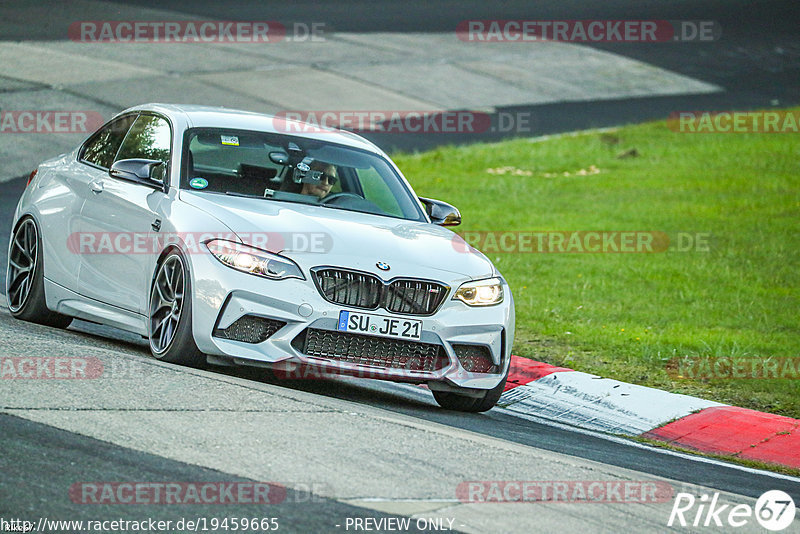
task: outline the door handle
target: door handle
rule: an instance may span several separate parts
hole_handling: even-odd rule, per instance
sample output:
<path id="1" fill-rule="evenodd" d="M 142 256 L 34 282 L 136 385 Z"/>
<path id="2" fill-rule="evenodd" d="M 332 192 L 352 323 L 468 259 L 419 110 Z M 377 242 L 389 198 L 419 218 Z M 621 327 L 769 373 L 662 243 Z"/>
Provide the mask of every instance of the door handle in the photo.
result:
<path id="1" fill-rule="evenodd" d="M 98 180 L 90 182 L 89 186 L 93 193 L 98 194 L 103 192 L 104 190 L 104 186 L 102 181 Z"/>

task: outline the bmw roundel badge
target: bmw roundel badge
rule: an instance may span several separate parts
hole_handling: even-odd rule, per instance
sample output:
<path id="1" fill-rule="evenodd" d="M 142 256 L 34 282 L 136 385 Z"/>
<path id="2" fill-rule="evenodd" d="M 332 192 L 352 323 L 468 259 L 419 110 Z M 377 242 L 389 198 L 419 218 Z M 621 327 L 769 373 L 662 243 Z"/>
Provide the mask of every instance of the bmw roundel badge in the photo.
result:
<path id="1" fill-rule="evenodd" d="M 384 262 L 377 262 L 376 265 L 378 268 L 384 271 L 386 271 L 390 270 L 390 265 Z"/>

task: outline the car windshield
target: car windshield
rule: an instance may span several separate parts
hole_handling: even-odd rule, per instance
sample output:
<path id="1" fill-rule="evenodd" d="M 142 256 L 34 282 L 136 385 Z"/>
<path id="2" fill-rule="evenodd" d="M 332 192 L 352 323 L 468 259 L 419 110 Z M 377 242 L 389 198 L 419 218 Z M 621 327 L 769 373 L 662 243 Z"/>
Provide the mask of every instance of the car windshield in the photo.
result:
<path id="1" fill-rule="evenodd" d="M 266 200 L 299 203 L 420 221 L 425 219 L 418 201 L 385 158 L 369 152 L 323 141 L 292 136 L 246 131 L 210 129 L 194 129 L 189 132 L 184 156 L 186 160 L 181 188 L 200 192 L 252 197 Z"/>

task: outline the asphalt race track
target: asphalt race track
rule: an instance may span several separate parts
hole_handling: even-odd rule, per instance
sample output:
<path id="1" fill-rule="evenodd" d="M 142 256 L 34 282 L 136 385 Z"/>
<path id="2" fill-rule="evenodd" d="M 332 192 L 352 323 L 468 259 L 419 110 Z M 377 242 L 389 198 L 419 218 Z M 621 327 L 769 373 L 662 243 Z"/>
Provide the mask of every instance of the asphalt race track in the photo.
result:
<path id="1" fill-rule="evenodd" d="M 93 380 L 0 380 L 0 520 L 130 520 L 197 521 L 238 517 L 277 518 L 282 532 L 396 531 L 397 522 L 412 517 L 410 531 L 517 532 L 561 532 L 582 529 L 592 532 L 732 531 L 730 527 L 667 527 L 676 493 L 685 492 L 698 497 L 719 492 L 719 503 L 753 505 L 763 492 L 780 488 L 800 502 L 800 479 L 654 448 L 617 437 L 596 434 L 499 409 L 475 416 L 441 410 L 423 388 L 365 380 L 278 380 L 255 368 L 186 369 L 151 359 L 145 340 L 132 335 L 77 320 L 65 331 L 18 322 L 0 303 L 0 357 L 88 358 L 101 363 L 105 373 Z M 531 136 L 661 118 L 676 110 L 784 107 L 800 104 L 800 4 L 794 1 L 606 2 L 511 1 L 496 5 L 477 0 L 432 3 L 423 1 L 259 2 L 222 3 L 209 0 L 170 2 L 131 1 L 123 8 L 166 9 L 198 19 L 303 21 L 324 20 L 337 32 L 387 32 L 420 33 L 450 32 L 464 19 L 624 19 L 715 20 L 723 29 L 725 39 L 709 43 L 592 45 L 596 50 L 630 58 L 722 89 L 711 92 L 494 107 L 492 113 L 527 113 L 537 118 Z M 668 498 L 646 503 L 477 503 L 460 500 L 459 487 L 469 481 L 559 481 L 659 483 L 671 489 Z M 72 491 L 91 483 L 267 483 L 279 486 L 271 504 L 88 504 Z M 118 20 L 122 3 L 84 1 L 22 3 L 0 7 L 0 41 L 49 41 L 62 39 L 63 20 Z M 25 177 L 2 175 L 10 164 L 4 155 L 0 164 L 0 266 L 7 263 L 8 232 Z M 484 136 L 366 135 L 386 149 L 426 149 L 438 144 L 496 140 L 506 135 L 489 131 Z M 6 80 L 0 98 L 11 95 L 24 101 L 26 92 Z M 763 532 L 755 520 L 735 532 Z M 29 158 L 38 149 L 34 143 L 21 148 Z M 784 532 L 800 532 L 798 520 Z M 47 532 L 82 530 L 51 527 Z M 92 99 L 69 88 L 71 96 Z M 354 518 L 370 520 L 357 528 Z"/>
<path id="2" fill-rule="evenodd" d="M 67 519 L 218 517 L 250 512 L 245 506 L 162 506 L 78 505 L 65 497 L 75 483 L 107 481 L 174 481 L 275 482 L 295 489 L 286 500 L 268 509 L 291 532 L 332 531 L 348 517 L 381 517 L 380 511 L 417 515 L 437 503 L 440 515 L 459 518 L 473 532 L 479 519 L 512 532 L 492 505 L 480 505 L 474 518 L 454 504 L 455 488 L 462 480 L 475 480 L 475 472 L 492 473 L 486 480 L 593 480 L 664 481 L 675 490 L 695 493 L 721 491 L 725 502 L 747 503 L 768 489 L 780 489 L 796 495 L 797 480 L 663 452 L 522 418 L 496 409 L 484 415 L 463 415 L 442 411 L 418 388 L 371 382 L 268 380 L 260 370 L 195 371 L 153 362 L 143 341 L 80 322 L 65 332 L 34 326 L 21 326 L 4 312 L 0 317 L 0 336 L 8 355 L 99 358 L 110 374 L 96 380 L 54 381 L 4 380 L 3 424 L 3 517 L 18 515 Z M 653 505 L 565 505 L 572 520 L 587 520 L 583 513 L 589 513 L 611 530 L 634 520 L 644 531 L 664 531 L 670 503 Z M 519 527 L 541 525 L 548 531 L 558 526 L 558 511 L 541 504 L 515 505 Z M 424 461 L 436 452 L 437 462 Z"/>
<path id="3" fill-rule="evenodd" d="M 615 0 L 598 4 L 591 2 L 546 0 L 535 4 L 522 0 L 512 0 L 497 6 L 477 0 L 437 2 L 435 9 L 426 1 L 399 2 L 394 0 L 317 2 L 238 2 L 235 6 L 210 0 L 163 2 L 140 0 L 124 3 L 86 2 L 65 4 L 52 0 L 45 0 L 30 6 L 22 3 L 1 8 L 9 14 L 0 19 L 0 35 L 4 41 L 38 42 L 65 39 L 65 20 L 118 20 L 137 8 L 148 9 L 151 17 L 165 8 L 165 13 L 181 13 L 196 19 L 243 20 L 276 20 L 287 26 L 321 20 L 334 32 L 422 32 L 453 32 L 460 21 L 473 19 L 608 20 L 661 20 L 714 21 L 721 29 L 723 38 L 712 41 L 664 43 L 588 43 L 581 46 L 612 53 L 719 87 L 723 90 L 709 94 L 698 93 L 627 98 L 505 106 L 493 104 L 490 113 L 495 121 L 499 114 L 523 114 L 530 117 L 530 129 L 523 135 L 539 135 L 666 118 L 672 111 L 762 109 L 776 106 L 785 107 L 800 104 L 800 48 L 796 26 L 800 16 L 800 4 L 790 0 L 754 2 L 721 0 L 652 2 L 630 2 Z M 455 134 L 444 136 L 408 133 L 396 135 L 377 132 L 366 135 L 384 149 L 416 150 L 437 145 L 496 140 L 516 134 L 500 129 L 479 134 Z M 90 97 L 99 106 L 110 104 L 101 97 Z M 561 68 L 557 62 L 551 69 Z"/>

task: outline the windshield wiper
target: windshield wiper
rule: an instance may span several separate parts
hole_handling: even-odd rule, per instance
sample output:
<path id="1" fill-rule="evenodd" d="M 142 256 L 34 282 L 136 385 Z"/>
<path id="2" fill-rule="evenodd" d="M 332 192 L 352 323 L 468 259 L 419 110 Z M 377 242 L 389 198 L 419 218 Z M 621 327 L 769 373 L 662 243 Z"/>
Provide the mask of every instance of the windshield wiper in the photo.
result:
<path id="1" fill-rule="evenodd" d="M 268 197 L 263 196 L 247 194 L 243 193 L 228 191 L 225 194 L 225 195 L 246 198 L 250 198 L 265 199 Z"/>
<path id="2" fill-rule="evenodd" d="M 246 198 L 269 200 L 296 204 L 313 205 L 318 205 L 315 200 L 311 200 L 305 201 L 304 199 L 290 198 L 282 198 L 277 195 L 269 196 L 265 196 L 242 193 L 231 191 L 226 191 L 224 195 Z"/>

